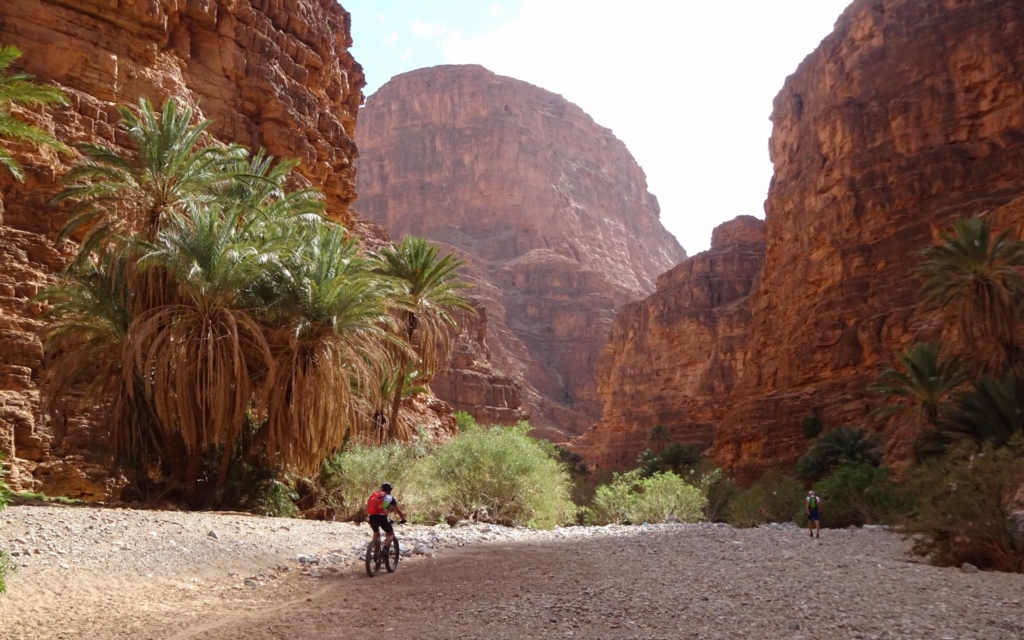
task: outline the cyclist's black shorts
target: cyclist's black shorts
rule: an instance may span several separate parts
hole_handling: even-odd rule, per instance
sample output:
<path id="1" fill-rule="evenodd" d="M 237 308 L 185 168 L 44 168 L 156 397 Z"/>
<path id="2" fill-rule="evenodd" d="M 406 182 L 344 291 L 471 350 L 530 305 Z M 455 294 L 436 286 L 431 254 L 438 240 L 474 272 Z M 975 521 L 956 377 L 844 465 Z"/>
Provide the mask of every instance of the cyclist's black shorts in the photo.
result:
<path id="1" fill-rule="evenodd" d="M 369 523 L 374 533 L 378 533 L 378 529 L 383 529 L 385 533 L 389 534 L 393 533 L 393 527 L 389 520 L 387 515 L 379 514 L 369 516 Z"/>

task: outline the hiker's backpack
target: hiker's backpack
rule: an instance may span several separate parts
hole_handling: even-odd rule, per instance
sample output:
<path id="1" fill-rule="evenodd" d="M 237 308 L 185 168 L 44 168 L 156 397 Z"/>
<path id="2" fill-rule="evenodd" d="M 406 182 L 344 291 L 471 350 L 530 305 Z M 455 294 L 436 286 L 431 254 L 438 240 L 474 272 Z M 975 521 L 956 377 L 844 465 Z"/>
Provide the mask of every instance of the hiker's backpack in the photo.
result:
<path id="1" fill-rule="evenodd" d="M 819 502 L 817 496 L 813 496 L 809 498 L 809 508 L 812 509 L 817 509 L 819 504 Z"/>
<path id="2" fill-rule="evenodd" d="M 387 494 L 382 491 L 377 491 L 371 495 L 367 504 L 367 515 L 383 515 L 387 514 L 387 510 L 384 506 L 384 501 Z"/>

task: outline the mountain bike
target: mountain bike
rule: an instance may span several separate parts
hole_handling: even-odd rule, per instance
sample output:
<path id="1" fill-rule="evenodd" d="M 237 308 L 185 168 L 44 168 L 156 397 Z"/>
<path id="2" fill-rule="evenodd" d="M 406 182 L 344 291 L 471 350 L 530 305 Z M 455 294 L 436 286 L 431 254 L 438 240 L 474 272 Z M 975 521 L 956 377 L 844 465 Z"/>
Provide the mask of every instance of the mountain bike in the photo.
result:
<path id="1" fill-rule="evenodd" d="M 372 578 L 377 575 L 382 564 L 384 565 L 388 573 L 396 572 L 401 555 L 399 543 L 397 535 L 393 534 L 392 542 L 387 549 L 381 549 L 381 539 L 372 540 L 369 542 L 365 556 L 365 564 L 367 575 Z M 405 520 L 397 522 L 393 521 L 389 521 L 392 525 L 399 524 L 406 524 Z"/>

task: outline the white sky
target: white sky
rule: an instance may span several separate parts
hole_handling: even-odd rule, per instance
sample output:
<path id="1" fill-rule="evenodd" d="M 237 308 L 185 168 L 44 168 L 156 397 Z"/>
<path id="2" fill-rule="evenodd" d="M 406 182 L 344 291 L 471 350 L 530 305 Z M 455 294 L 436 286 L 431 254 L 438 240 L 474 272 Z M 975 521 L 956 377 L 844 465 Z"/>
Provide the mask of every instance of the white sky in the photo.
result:
<path id="1" fill-rule="evenodd" d="M 443 63 L 478 63 L 500 74 L 527 81 L 563 95 L 624 141 L 648 176 L 649 188 L 661 201 L 663 222 L 691 255 L 708 248 L 713 227 L 742 213 L 764 217 L 763 206 L 772 172 L 767 152 L 772 101 L 785 79 L 832 29 L 833 24 L 850 0 L 429 0 L 341 0 L 353 15 L 354 55 L 366 68 L 369 94 L 396 73 Z"/>

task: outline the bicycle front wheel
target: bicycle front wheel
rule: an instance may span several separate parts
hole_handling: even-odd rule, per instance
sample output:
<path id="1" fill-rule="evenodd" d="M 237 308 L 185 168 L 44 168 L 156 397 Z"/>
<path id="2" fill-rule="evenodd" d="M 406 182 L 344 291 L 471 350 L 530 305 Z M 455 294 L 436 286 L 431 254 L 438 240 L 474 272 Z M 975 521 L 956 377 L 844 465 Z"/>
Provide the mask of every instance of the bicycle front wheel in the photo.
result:
<path id="1" fill-rule="evenodd" d="M 382 552 L 387 572 L 392 573 L 396 571 L 397 569 L 400 557 L 400 550 L 398 538 L 395 537 L 386 553 Z"/>
<path id="2" fill-rule="evenodd" d="M 372 578 L 378 574 L 381 564 L 380 551 L 381 553 L 379 540 L 371 540 L 368 545 L 365 556 L 365 566 L 367 575 Z"/>

